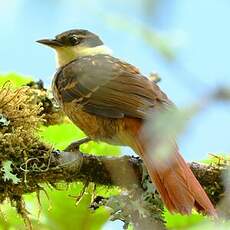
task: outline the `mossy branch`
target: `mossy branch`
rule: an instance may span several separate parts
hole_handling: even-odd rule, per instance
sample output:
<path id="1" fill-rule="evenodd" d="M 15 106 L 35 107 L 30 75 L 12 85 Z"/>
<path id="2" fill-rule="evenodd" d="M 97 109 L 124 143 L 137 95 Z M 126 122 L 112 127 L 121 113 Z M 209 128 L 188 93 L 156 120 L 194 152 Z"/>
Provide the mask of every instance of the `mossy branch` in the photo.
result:
<path id="1" fill-rule="evenodd" d="M 140 158 L 132 156 L 115 157 L 97 156 L 89 154 L 85 154 L 79 151 L 71 152 L 57 151 L 49 152 L 51 150 L 37 149 L 38 158 L 29 158 L 21 167 L 17 167 L 18 162 L 12 163 L 16 169 L 14 172 L 21 181 L 20 183 L 14 184 L 10 181 L 0 181 L 0 196 L 3 201 L 7 196 L 10 200 L 18 202 L 17 198 L 21 200 L 22 195 L 29 192 L 37 192 L 42 189 L 41 184 L 46 183 L 53 185 L 62 182 L 67 183 L 81 181 L 85 184 L 92 182 L 98 185 L 113 186 L 118 186 L 125 189 L 130 192 L 128 196 L 123 195 L 116 198 L 116 202 L 121 199 L 123 204 L 132 200 L 138 201 L 150 214 L 151 218 L 147 218 L 143 224 L 143 218 L 137 218 L 138 214 L 133 213 L 132 219 L 126 222 L 140 225 L 142 222 L 143 228 L 136 229 L 145 229 L 150 223 L 160 225 L 163 229 L 163 217 L 162 219 L 163 206 L 155 190 L 149 191 L 149 184 L 151 183 L 147 175 Z M 206 165 L 193 162 L 188 164 L 214 204 L 216 205 L 224 195 L 223 176 L 228 168 L 218 165 Z M 111 201 L 102 204 L 107 206 L 111 205 Z M 133 210 L 131 207 L 128 211 L 130 215 Z M 116 217 L 113 219 L 122 219 L 124 222 L 124 218 Z M 129 207 L 126 203 L 125 207 Z M 112 203 L 112 208 L 115 206 Z"/>
<path id="2" fill-rule="evenodd" d="M 138 157 L 132 156 L 112 157 L 104 156 L 97 156 L 89 154 L 85 154 L 79 151 L 72 152 L 58 151 L 54 151 L 52 155 L 49 168 L 45 171 L 35 172 L 32 170 L 27 173 L 27 182 L 29 185 L 30 180 L 37 183 L 48 182 L 52 184 L 58 182 L 71 182 L 76 181 L 89 182 L 93 182 L 99 185 L 113 186 L 117 186 L 128 189 L 133 188 L 133 186 L 142 187 L 145 170 L 143 166 L 142 160 Z M 194 174 L 206 191 L 212 202 L 216 205 L 224 195 L 223 177 L 227 170 L 227 165 L 211 164 L 208 165 L 194 162 L 188 164 L 189 165 Z M 27 166 L 29 171 L 31 166 Z"/>

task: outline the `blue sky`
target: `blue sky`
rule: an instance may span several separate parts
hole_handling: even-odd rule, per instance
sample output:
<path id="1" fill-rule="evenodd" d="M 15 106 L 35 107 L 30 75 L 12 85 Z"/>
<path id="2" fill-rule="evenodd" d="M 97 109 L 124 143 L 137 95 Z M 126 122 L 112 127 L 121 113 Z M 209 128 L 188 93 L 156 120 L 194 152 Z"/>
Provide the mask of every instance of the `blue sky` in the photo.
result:
<path id="1" fill-rule="evenodd" d="M 0 24 L 0 73 L 15 72 L 43 79 L 48 86 L 52 78 L 55 68 L 55 59 L 52 51 L 35 43 L 39 38 L 51 37 L 65 30 L 76 28 L 83 28 L 91 30 L 100 35 L 107 45 L 114 50 L 114 55 L 122 58 L 140 68 L 143 73 L 147 74 L 152 71 L 157 71 L 162 78 L 160 86 L 179 107 L 188 106 L 193 102 L 201 100 L 207 92 L 221 85 L 230 85 L 230 13 L 230 2 L 226 0 L 198 0 L 188 1 L 178 0 L 170 1 L 162 0 L 156 9 L 151 4 L 147 6 L 147 0 L 113 0 L 109 1 L 103 0 L 99 1 L 93 0 L 76 1 L 72 0 L 49 0 L 45 1 L 33 0 L 16 0 L 12 1 L 0 0 L 1 19 Z M 230 107 L 225 104 L 218 103 L 213 105 L 201 113 L 190 122 L 187 130 L 179 141 L 181 151 L 187 160 L 193 160 L 204 159 L 208 153 L 230 153 L 230 143 L 228 139 L 230 127 Z M 149 27 L 158 35 L 165 39 L 176 55 L 175 61 L 169 61 L 160 55 L 158 51 L 151 46 L 133 31 L 139 30 L 140 26 Z M 128 24 L 130 31 L 125 31 Z"/>

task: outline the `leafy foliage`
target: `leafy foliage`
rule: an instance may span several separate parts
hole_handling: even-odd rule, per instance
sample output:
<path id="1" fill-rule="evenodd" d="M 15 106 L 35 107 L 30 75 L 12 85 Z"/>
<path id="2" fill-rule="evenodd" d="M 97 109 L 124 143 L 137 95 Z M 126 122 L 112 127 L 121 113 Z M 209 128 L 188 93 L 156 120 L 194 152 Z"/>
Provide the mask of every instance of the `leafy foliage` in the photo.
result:
<path id="1" fill-rule="evenodd" d="M 54 230 L 68 229 L 72 230 L 77 229 L 100 229 L 102 225 L 108 219 L 108 214 L 105 210 L 101 209 L 96 212 L 92 212 L 89 208 L 92 199 L 93 189 L 94 189 L 93 185 L 89 186 L 85 194 L 81 199 L 79 203 L 76 206 L 76 200 L 82 188 L 82 184 L 78 183 L 70 185 L 68 189 L 66 187 L 60 188 L 60 192 L 55 190 L 46 188 L 47 195 L 44 193 L 41 194 L 41 203 L 42 205 L 40 217 L 40 221 L 45 227 L 45 229 L 56 229 Z M 36 216 L 35 210 L 33 205 L 31 210 L 34 214 Z"/>
<path id="2" fill-rule="evenodd" d="M 56 149 L 63 149 L 68 146 L 71 142 L 78 140 L 84 137 L 85 136 L 83 132 L 74 125 L 71 123 L 67 123 L 68 122 L 59 125 L 55 125 L 47 127 L 42 127 L 40 134 L 43 139 L 47 142 L 54 145 Z M 114 156 L 119 154 L 120 152 L 120 148 L 118 147 L 112 146 L 105 143 L 100 143 L 90 142 L 81 146 L 81 148 L 82 152 L 91 153 L 97 154 L 106 153 L 111 156 L 112 155 Z"/>
<path id="3" fill-rule="evenodd" d="M 19 87 L 23 85 L 24 85 L 32 80 L 32 78 L 31 77 L 27 77 L 19 75 L 15 73 L 11 73 L 4 75 L 0 75 L 0 86 L 2 86 L 5 82 L 9 81 L 12 82 L 12 87 Z"/>
<path id="4" fill-rule="evenodd" d="M 197 213 L 193 213 L 192 215 L 188 216 L 183 216 L 179 214 L 170 214 L 166 209 L 165 213 L 165 217 L 167 221 L 167 227 L 170 229 L 186 229 L 191 226 L 201 223 L 206 219 L 205 217 Z"/>

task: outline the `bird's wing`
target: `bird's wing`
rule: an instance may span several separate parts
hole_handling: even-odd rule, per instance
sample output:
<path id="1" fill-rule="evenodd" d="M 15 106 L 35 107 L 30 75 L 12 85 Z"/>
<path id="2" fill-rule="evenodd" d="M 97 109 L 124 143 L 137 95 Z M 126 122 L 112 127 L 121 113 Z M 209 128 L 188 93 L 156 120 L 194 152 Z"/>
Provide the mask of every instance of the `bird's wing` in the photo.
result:
<path id="1" fill-rule="evenodd" d="M 147 78 L 141 75 L 135 67 L 118 59 L 108 55 L 97 55 L 93 56 L 83 57 L 72 62 L 65 66 L 59 71 L 56 85 L 63 102 L 67 102 L 76 103 L 76 105 L 81 105 L 83 110 L 89 113 L 111 118 L 120 118 L 126 116 L 141 118 L 145 118 L 150 110 L 158 106 L 162 106 L 170 104 L 170 102 L 166 95 L 162 92 L 158 86 Z"/>

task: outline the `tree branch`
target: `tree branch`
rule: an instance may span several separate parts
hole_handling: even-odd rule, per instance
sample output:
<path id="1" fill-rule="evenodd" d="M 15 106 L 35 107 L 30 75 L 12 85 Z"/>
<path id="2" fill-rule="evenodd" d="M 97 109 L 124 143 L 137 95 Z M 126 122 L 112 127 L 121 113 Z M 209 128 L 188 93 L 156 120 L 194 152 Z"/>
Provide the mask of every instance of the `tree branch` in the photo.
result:
<path id="1" fill-rule="evenodd" d="M 84 181 L 93 182 L 100 185 L 119 186 L 128 189 L 136 185 L 140 187 L 142 186 L 143 172 L 145 172 L 142 161 L 139 157 L 129 156 L 115 157 L 97 156 L 89 154 L 84 154 L 79 151 L 73 152 L 65 152 L 61 151 L 59 154 L 52 158 L 51 164 L 53 167 L 43 174 L 42 179 L 45 174 L 45 178 L 50 178 L 51 183 L 58 181 Z M 223 176 L 227 169 L 227 167 L 222 165 L 208 165 L 192 162 L 189 165 L 194 174 L 203 187 L 214 204 L 217 204 L 223 195 L 224 191 L 223 180 Z M 40 173 L 36 176 L 39 182 L 41 182 Z M 51 180 L 55 177 L 55 181 Z M 33 180 L 36 180 L 33 175 Z"/>
<path id="2" fill-rule="evenodd" d="M 138 201 L 143 206 L 143 210 L 148 210 L 150 218 L 143 222 L 143 218 L 137 218 L 137 214 L 132 212 L 133 207 L 127 210 L 121 209 L 126 213 L 132 216 L 130 222 L 138 224 L 137 229 L 144 229 L 151 224 L 157 224 L 159 229 L 163 228 L 163 220 L 162 215 L 163 207 L 161 202 L 154 189 L 149 191 L 149 183 L 151 183 L 143 167 L 142 161 L 139 157 L 129 156 L 115 157 L 97 156 L 89 154 L 85 154 L 79 151 L 72 152 L 54 151 L 47 157 L 48 152 L 43 150 L 43 158 L 40 151 L 38 154 L 39 158 L 28 158 L 25 172 L 25 163 L 16 169 L 14 172 L 21 181 L 19 184 L 14 184 L 10 181 L 5 182 L 1 179 L 0 184 L 0 197 L 10 197 L 11 200 L 18 199 L 25 193 L 41 190 L 40 183 L 49 183 L 53 185 L 58 182 L 70 182 L 81 181 L 84 183 L 92 182 L 98 185 L 117 186 L 129 190 L 129 195 L 121 195 L 116 198 L 116 203 L 121 199 L 120 203 L 128 202 L 125 207 L 131 206 L 131 200 Z M 223 196 L 224 190 L 222 176 L 225 172 L 227 168 L 219 165 L 206 165 L 193 162 L 188 164 L 208 194 L 215 206 Z M 107 203 L 102 203 L 107 206 L 114 207 L 111 201 Z M 124 220 L 126 218 L 115 215 L 114 219 L 120 219 Z M 151 199 L 146 199 L 146 197 L 151 197 Z M 18 164 L 13 162 L 15 166 Z M 114 196 L 112 200 L 114 203 Z"/>

